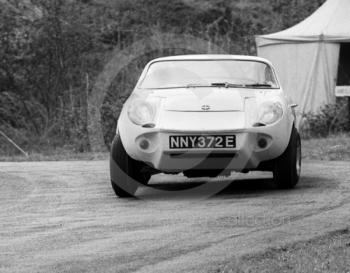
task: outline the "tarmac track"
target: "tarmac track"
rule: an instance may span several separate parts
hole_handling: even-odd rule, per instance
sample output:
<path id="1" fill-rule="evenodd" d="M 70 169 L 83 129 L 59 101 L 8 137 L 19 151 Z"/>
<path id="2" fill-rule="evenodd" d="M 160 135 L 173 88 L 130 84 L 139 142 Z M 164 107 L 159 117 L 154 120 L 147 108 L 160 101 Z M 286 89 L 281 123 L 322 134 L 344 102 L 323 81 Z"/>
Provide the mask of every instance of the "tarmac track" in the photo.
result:
<path id="1" fill-rule="evenodd" d="M 236 262 L 241 255 L 263 251 L 269 247 L 280 247 L 289 243 L 310 238 L 350 226 L 350 162 L 336 162 L 312 161 L 304 162 L 302 178 L 296 190 L 273 190 L 268 187 L 269 176 L 265 174 L 242 175 L 223 191 L 209 198 L 203 198 L 194 194 L 184 197 L 153 196 L 153 191 L 142 187 L 137 193 L 140 199 L 117 199 L 109 185 L 108 162 L 104 161 L 86 162 L 54 162 L 0 163 L 0 272 L 188 272 L 214 272 L 228 264 Z M 153 178 L 151 185 L 162 190 L 182 190 L 188 186 L 201 186 L 202 180 L 190 180 L 180 176 L 169 176 L 161 175 Z M 217 178 L 208 183 L 220 183 Z"/>

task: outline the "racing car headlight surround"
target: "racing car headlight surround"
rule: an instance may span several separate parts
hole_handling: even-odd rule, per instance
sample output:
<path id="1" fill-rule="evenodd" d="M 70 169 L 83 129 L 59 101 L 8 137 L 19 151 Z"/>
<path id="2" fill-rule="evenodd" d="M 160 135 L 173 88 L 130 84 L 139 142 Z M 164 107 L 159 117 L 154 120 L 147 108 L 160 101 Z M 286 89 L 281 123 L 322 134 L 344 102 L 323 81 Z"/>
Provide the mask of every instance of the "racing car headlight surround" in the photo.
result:
<path id="1" fill-rule="evenodd" d="M 131 121 L 135 124 L 141 126 L 149 123 L 153 123 L 156 115 L 156 106 L 154 103 L 139 99 L 134 99 L 130 104 L 128 108 L 128 116 Z"/>
<path id="2" fill-rule="evenodd" d="M 258 123 L 266 125 L 269 125 L 274 123 L 281 119 L 283 115 L 283 108 L 280 102 L 266 102 L 261 105 L 258 116 Z"/>

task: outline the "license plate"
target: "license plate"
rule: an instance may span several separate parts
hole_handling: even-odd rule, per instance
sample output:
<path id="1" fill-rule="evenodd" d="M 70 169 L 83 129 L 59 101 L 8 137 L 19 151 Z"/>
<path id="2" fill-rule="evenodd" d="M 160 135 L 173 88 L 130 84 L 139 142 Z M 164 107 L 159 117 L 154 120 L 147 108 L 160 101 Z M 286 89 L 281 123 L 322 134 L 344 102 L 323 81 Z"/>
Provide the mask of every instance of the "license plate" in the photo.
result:
<path id="1" fill-rule="evenodd" d="M 236 148 L 236 135 L 209 135 L 205 136 L 201 135 L 198 136 L 194 135 L 189 136 L 169 136 L 169 145 L 170 149 L 199 149 L 210 148 L 215 149 L 232 148 Z"/>

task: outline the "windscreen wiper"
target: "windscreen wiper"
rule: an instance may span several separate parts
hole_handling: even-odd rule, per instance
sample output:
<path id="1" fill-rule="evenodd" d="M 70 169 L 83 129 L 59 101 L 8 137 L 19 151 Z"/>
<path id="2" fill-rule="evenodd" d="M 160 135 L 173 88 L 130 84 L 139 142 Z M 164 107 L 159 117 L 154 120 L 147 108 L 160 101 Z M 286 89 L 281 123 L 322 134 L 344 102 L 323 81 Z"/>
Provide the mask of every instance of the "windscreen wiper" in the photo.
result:
<path id="1" fill-rule="evenodd" d="M 271 84 L 263 83 L 257 83 L 255 84 L 249 84 L 245 85 L 245 87 L 256 88 L 272 88 L 272 85 Z"/>
<path id="2" fill-rule="evenodd" d="M 245 85 L 241 84 L 236 84 L 225 82 L 223 83 L 212 83 L 211 86 L 214 87 L 218 87 L 233 88 L 238 88 L 245 87 Z"/>

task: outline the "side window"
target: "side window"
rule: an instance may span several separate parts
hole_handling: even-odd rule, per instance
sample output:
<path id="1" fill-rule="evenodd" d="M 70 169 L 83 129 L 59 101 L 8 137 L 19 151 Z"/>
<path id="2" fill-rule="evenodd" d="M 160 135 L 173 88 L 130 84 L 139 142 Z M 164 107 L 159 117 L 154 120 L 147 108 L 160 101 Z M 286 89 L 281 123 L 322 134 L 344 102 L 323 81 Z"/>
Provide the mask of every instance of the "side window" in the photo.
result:
<path id="1" fill-rule="evenodd" d="M 267 83 L 272 83 L 274 82 L 273 75 L 271 68 L 268 66 L 266 66 L 265 71 L 265 79 Z"/>
<path id="2" fill-rule="evenodd" d="M 265 71 L 265 83 L 271 85 L 273 87 L 277 87 L 275 77 L 273 72 L 270 66 L 266 66 Z"/>

